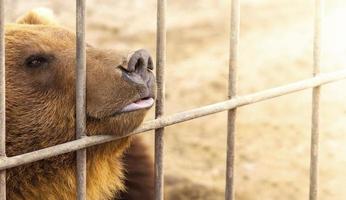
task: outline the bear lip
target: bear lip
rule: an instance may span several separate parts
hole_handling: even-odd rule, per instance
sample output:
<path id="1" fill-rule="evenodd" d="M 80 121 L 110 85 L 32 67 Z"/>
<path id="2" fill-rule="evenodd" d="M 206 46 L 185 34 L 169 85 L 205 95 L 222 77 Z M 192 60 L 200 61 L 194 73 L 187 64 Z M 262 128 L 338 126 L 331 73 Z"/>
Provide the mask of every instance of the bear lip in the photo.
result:
<path id="1" fill-rule="evenodd" d="M 138 110 L 145 109 L 152 107 L 154 103 L 154 98 L 150 97 L 146 97 L 148 98 L 143 98 L 136 101 L 128 105 L 123 108 L 122 108 L 120 112 L 122 113 L 126 112 L 130 112 Z"/>
<path id="2" fill-rule="evenodd" d="M 155 102 L 154 97 L 147 96 L 149 97 L 142 98 L 135 101 L 125 106 L 121 109 L 117 111 L 116 111 L 110 115 L 102 117 L 95 117 L 89 114 L 87 114 L 88 117 L 92 119 L 99 119 L 111 117 L 115 117 L 119 115 L 140 110 L 148 109 L 152 107 L 153 106 Z"/>

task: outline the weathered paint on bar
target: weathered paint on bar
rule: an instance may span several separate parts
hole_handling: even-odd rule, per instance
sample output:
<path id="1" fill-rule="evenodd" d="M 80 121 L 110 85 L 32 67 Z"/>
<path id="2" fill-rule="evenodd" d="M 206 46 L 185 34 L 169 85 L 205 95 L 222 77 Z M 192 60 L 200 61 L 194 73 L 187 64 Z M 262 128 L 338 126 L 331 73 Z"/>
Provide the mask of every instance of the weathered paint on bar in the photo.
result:
<path id="1" fill-rule="evenodd" d="M 5 9 L 4 0 L 0 0 L 0 158 L 6 158 L 6 112 L 5 97 L 6 91 L 5 93 L 6 88 L 5 79 L 5 50 L 4 29 L 4 25 Z M 0 171 L 0 198 L 1 200 L 5 200 L 6 198 L 6 172 L 7 171 L 4 170 Z"/>
<path id="2" fill-rule="evenodd" d="M 77 12 L 76 15 L 76 32 L 77 36 L 76 41 L 77 48 L 76 49 L 76 112 L 76 138 L 79 139 L 86 137 L 86 66 L 85 33 L 85 6 L 86 0 L 77 0 L 76 5 Z M 76 161 L 77 165 L 76 168 L 77 190 L 77 200 L 85 200 L 86 198 L 86 149 L 82 149 L 77 152 Z"/>
<path id="3" fill-rule="evenodd" d="M 231 7 L 231 24 L 230 22 L 231 29 L 230 37 L 229 68 L 229 80 L 228 85 L 229 89 L 228 94 L 229 99 L 232 99 L 236 97 L 237 87 L 237 72 L 238 62 L 239 42 L 240 20 L 240 7 L 239 0 L 232 0 Z M 226 169 L 226 173 L 225 196 L 225 200 L 234 200 L 234 165 L 235 143 L 235 135 L 236 113 L 236 108 L 235 108 L 228 111 L 227 132 L 227 146 Z"/>
<path id="4" fill-rule="evenodd" d="M 164 115 L 165 105 L 165 75 L 166 53 L 166 0 L 157 0 L 157 37 L 156 62 L 157 66 L 156 69 L 157 91 L 156 107 L 155 114 L 155 118 L 162 117 Z M 164 179 L 163 164 L 163 156 L 164 140 L 163 136 L 164 132 L 164 126 L 155 130 L 155 161 L 154 165 L 155 173 L 155 200 L 162 200 L 163 198 Z"/>
<path id="5" fill-rule="evenodd" d="M 318 200 L 318 164 L 319 142 L 319 126 L 320 116 L 319 112 L 320 104 L 320 86 L 318 86 L 313 88 L 312 95 L 312 108 L 311 131 L 311 139 L 310 162 L 310 177 L 309 200 Z M 315 0 L 315 5 L 314 28 L 314 39 L 313 46 L 314 44 L 313 53 L 313 76 L 317 76 L 320 72 L 321 54 L 321 43 L 322 21 L 322 15 L 323 5 L 322 7 L 323 0 Z"/>
<path id="6" fill-rule="evenodd" d="M 269 89 L 243 96 L 238 96 L 232 99 L 201 107 L 163 117 L 143 123 L 140 127 L 130 134 L 119 136 L 112 136 L 108 135 L 87 137 L 55 146 L 32 152 L 12 157 L 5 158 L 0 164 L 0 170 L 2 170 L 37 161 L 70 152 L 119 139 L 125 137 L 171 125 L 213 114 L 239 107 L 248 105 L 281 96 L 311 88 L 341 80 L 346 79 L 346 69 L 333 72 L 321 74 L 315 77 L 296 82 L 282 86 Z"/>

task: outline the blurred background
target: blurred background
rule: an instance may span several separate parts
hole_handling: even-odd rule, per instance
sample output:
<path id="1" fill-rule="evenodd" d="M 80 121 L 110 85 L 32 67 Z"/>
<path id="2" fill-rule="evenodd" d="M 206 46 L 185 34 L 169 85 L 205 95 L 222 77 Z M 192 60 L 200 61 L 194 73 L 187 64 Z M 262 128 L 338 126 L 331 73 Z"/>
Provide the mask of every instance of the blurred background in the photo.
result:
<path id="1" fill-rule="evenodd" d="M 307 199 L 308 195 L 311 99 L 311 90 L 305 91 L 241 108 L 237 120 L 235 181 L 236 185 L 236 199 L 241 200 L 278 200 Z M 166 77 L 167 83 L 167 114 L 178 112 L 227 99 L 230 0 L 168 0 L 167 19 L 168 24 Z M 312 68 L 313 8 L 314 0 L 241 0 L 241 22 L 240 63 L 238 73 L 238 86 L 239 94 L 246 94 L 277 86 L 310 77 Z M 223 199 L 225 177 L 226 139 L 226 113 L 221 113 L 166 128 L 165 164 L 166 197 L 173 200 L 214 200 Z M 155 57 L 156 0 L 87 0 L 87 38 L 90 43 L 101 48 L 113 48 L 130 49 L 147 48 Z M 346 200 L 346 103 L 346 81 L 335 83 L 322 88 L 321 119 L 320 174 L 320 199 L 329 200 Z M 328 72 L 346 67 L 346 2 L 342 0 L 327 0 L 325 7 L 325 16 L 323 38 L 322 72 Z M 32 8 L 47 7 L 53 9 L 61 24 L 75 30 L 75 1 L 47 0 L 7 0 L 7 22 L 13 22 L 16 18 Z M 147 143 L 153 148 L 153 134 L 143 134 Z M 153 118 L 151 113 L 148 119 Z"/>

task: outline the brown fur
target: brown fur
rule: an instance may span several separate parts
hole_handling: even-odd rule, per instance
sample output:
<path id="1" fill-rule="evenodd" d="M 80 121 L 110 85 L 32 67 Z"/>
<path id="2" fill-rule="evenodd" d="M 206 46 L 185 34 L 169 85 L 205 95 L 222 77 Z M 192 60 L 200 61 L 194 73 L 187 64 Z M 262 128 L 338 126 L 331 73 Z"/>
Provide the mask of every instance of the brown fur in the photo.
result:
<path id="1" fill-rule="evenodd" d="M 19 20 L 19 24 L 10 24 L 6 26 L 6 121 L 7 125 L 6 146 L 7 156 L 14 156 L 74 140 L 75 128 L 75 34 L 34 13 L 30 13 Z M 123 135 L 135 129 L 143 120 L 146 110 L 141 110 L 129 113 L 112 116 L 114 112 L 136 100 L 146 88 L 140 85 L 131 84 L 122 77 L 122 73 L 118 66 L 126 67 L 126 55 L 117 51 L 103 50 L 88 46 L 87 53 L 87 135 L 110 134 Z M 11 200 L 19 200 L 23 199 L 34 200 L 66 200 L 75 199 L 75 153 L 70 153 L 7 170 L 7 198 Z M 87 199 L 92 200 L 100 200 L 109 199 L 124 188 L 122 181 L 124 176 L 121 158 L 123 153 L 130 143 L 130 137 L 121 140 L 93 147 L 88 149 L 87 175 Z M 49 59 L 49 63 L 45 67 L 33 68 L 27 68 L 26 61 L 31 55 L 43 55 Z M 151 91 L 154 91 L 155 84 L 152 80 Z"/>
<path id="2" fill-rule="evenodd" d="M 140 138 L 136 137 L 132 142 L 130 148 L 125 152 L 124 157 L 124 161 L 123 159 L 125 170 L 125 180 L 126 190 L 121 192 L 119 200 L 150 200 L 154 199 L 154 175 L 153 162 L 149 155 L 145 146 Z"/>

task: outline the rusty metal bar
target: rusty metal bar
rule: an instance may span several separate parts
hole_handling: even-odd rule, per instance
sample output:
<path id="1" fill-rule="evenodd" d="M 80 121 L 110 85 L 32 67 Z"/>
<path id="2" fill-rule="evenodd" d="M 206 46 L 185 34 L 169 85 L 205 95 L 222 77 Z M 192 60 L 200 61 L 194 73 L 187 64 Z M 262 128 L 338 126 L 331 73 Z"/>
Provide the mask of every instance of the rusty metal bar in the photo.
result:
<path id="1" fill-rule="evenodd" d="M 239 107 L 252 104 L 277 97 L 300 91 L 344 79 L 346 79 L 346 69 L 328 73 L 320 74 L 315 77 L 292 83 L 282 86 L 269 89 L 243 96 L 238 96 L 232 99 L 190 110 L 163 117 L 143 123 L 140 127 L 133 132 L 129 134 L 121 136 L 112 136 L 108 135 L 84 137 L 84 138 L 51 147 L 36 151 L 16 156 L 4 158 L 0 165 L 0 170 L 6 169 L 37 161 L 66 153 L 112 141 L 125 137 L 175 124 L 186 121 L 217 113 Z"/>
<path id="2" fill-rule="evenodd" d="M 237 74 L 238 60 L 239 42 L 240 20 L 240 7 L 239 0 L 232 0 L 231 7 L 231 24 L 230 22 L 231 30 L 230 36 L 229 69 L 229 81 L 228 85 L 229 89 L 228 94 L 229 99 L 232 99 L 236 97 L 237 88 Z M 234 200 L 234 167 L 235 135 L 236 111 L 236 107 L 228 111 L 227 132 L 227 146 L 226 169 L 226 173 L 225 196 L 225 200 Z"/>
<path id="3" fill-rule="evenodd" d="M 311 121 L 312 125 L 311 130 L 311 138 L 310 161 L 310 178 L 309 199 L 312 200 L 318 200 L 318 163 L 319 141 L 319 125 L 320 117 L 319 113 L 320 105 L 320 86 L 318 86 L 313 88 L 312 95 L 312 117 Z M 317 76 L 320 72 L 321 52 L 321 41 L 322 19 L 322 13 L 323 5 L 322 7 L 323 0 L 315 0 L 315 7 L 314 26 L 313 59 L 313 77 Z"/>
<path id="4" fill-rule="evenodd" d="M 4 0 L 0 0 L 0 94 L 0 148 L 0 158 L 2 159 L 6 158 L 6 116 L 5 93 L 6 89 L 5 68 L 5 47 L 4 30 L 4 26 L 5 20 L 4 22 L 5 14 L 5 4 Z M 6 200 L 6 172 L 7 171 L 4 170 L 0 171 L 0 199 L 2 200 Z"/>
<path id="5" fill-rule="evenodd" d="M 155 118 L 162 117 L 164 115 L 165 105 L 165 81 L 164 77 L 166 61 L 166 23 L 165 19 L 166 11 L 166 0 L 157 0 L 157 38 L 156 61 L 157 65 L 156 72 L 157 90 L 157 94 L 155 114 Z M 163 164 L 164 132 L 164 127 L 161 127 L 155 130 L 155 168 L 155 200 L 163 200 L 164 177 Z"/>
<path id="6" fill-rule="evenodd" d="M 77 36 L 76 41 L 76 100 L 76 138 L 81 139 L 86 137 L 86 66 L 85 33 L 85 0 L 76 0 L 76 32 Z M 77 151 L 76 164 L 77 196 L 76 194 L 77 200 L 85 200 L 86 198 L 86 148 Z"/>

